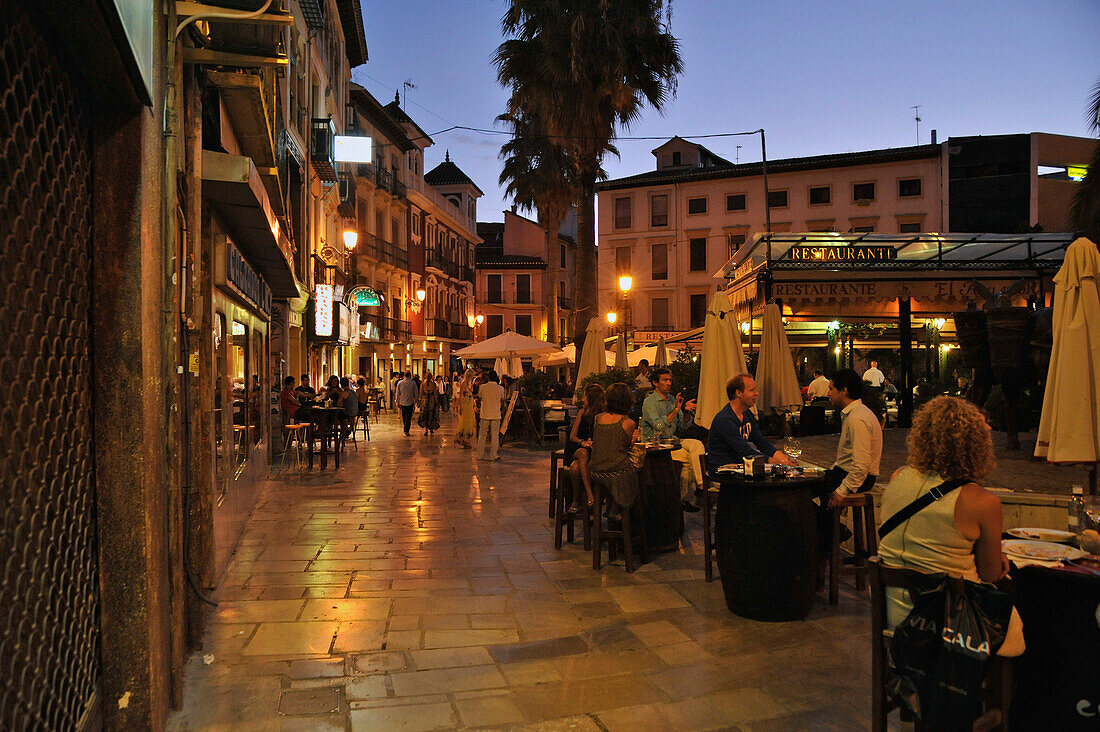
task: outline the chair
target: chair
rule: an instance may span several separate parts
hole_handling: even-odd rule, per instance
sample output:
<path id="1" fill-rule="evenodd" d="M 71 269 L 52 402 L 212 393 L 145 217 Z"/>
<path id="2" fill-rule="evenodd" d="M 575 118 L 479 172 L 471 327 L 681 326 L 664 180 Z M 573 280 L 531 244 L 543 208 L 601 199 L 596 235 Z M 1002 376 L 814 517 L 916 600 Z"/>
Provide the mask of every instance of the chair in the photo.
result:
<path id="1" fill-rule="evenodd" d="M 823 406 L 811 404 L 804 407 L 800 410 L 799 431 L 800 436 L 809 436 L 829 433 L 826 418 L 826 411 Z"/>
<path id="2" fill-rule="evenodd" d="M 872 611 L 872 732 L 887 732 L 889 712 L 900 707 L 886 694 L 885 687 L 889 664 L 887 650 L 887 639 L 893 637 L 893 631 L 887 627 L 886 598 L 886 589 L 891 587 L 911 589 L 920 575 L 916 570 L 886 567 L 878 556 L 871 556 L 868 561 L 867 569 L 871 591 Z M 985 684 L 986 712 L 973 723 L 974 732 L 984 732 L 998 728 L 1009 729 L 1008 711 L 1011 703 L 1012 670 L 1011 659 L 995 655 Z M 902 721 L 913 721 L 912 715 L 902 708 L 901 713 Z M 930 730 L 928 726 L 916 720 L 916 730 Z"/>
<path id="3" fill-rule="evenodd" d="M 591 510 L 587 508 L 583 515 L 572 515 L 567 512 L 567 502 L 573 502 L 575 493 L 579 491 L 584 492 L 583 485 L 577 486 L 573 479 L 573 475 L 569 468 L 564 466 L 559 468 L 557 484 L 558 488 L 555 506 L 555 525 L 554 544 L 556 549 L 562 549 L 562 528 L 566 528 L 566 540 L 572 544 L 575 538 L 574 527 L 574 521 L 582 521 L 583 545 L 586 551 L 591 549 Z M 569 490 L 565 490 L 565 486 L 569 486 Z"/>
<path id="4" fill-rule="evenodd" d="M 618 505 L 599 481 L 594 480 L 595 504 L 593 508 L 592 540 L 591 545 L 594 570 L 600 570 L 602 563 L 602 545 L 605 540 L 608 545 L 608 561 L 613 562 L 616 558 L 616 541 L 622 541 L 626 571 L 632 574 L 636 568 L 634 560 L 633 543 L 636 538 L 640 543 L 640 550 L 642 563 L 648 562 L 648 553 L 645 532 L 645 523 L 641 514 L 641 500 L 636 501 L 628 510 L 619 506 L 621 518 L 621 529 L 612 529 L 608 518 L 608 528 L 603 527 L 605 500 L 608 508 Z"/>
<path id="5" fill-rule="evenodd" d="M 828 562 L 829 572 L 829 605 L 838 605 L 839 591 L 838 581 L 841 574 L 851 574 L 856 576 L 856 589 L 862 592 L 865 588 L 865 579 L 867 575 L 867 558 L 877 554 L 877 538 L 873 498 L 870 492 L 850 494 L 841 500 L 839 507 L 831 509 L 832 538 Z M 852 508 L 853 540 L 854 555 L 842 561 L 840 544 L 841 508 Z"/>
<path id="6" fill-rule="evenodd" d="M 705 581 L 710 583 L 713 579 L 713 572 L 712 565 L 715 560 L 716 543 L 716 532 L 714 510 L 719 492 L 718 488 L 712 484 L 707 469 L 706 452 L 699 456 L 703 478 L 703 485 L 701 489 L 703 505 L 701 506 L 703 514 Z"/>

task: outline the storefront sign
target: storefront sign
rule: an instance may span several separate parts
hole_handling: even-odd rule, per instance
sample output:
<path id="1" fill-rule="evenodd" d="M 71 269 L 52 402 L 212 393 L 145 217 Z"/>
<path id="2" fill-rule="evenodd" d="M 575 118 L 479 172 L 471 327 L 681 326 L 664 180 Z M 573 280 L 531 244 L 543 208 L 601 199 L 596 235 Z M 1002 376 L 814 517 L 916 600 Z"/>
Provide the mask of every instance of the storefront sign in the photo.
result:
<path id="1" fill-rule="evenodd" d="M 817 262 L 860 262 L 889 261 L 897 258 L 897 250 L 891 246 L 858 245 L 852 246 L 806 246 L 800 245 L 793 247 L 788 251 L 787 258 L 794 261 Z"/>
<path id="2" fill-rule="evenodd" d="M 983 300 L 974 290 L 972 281 L 959 280 L 913 280 L 909 281 L 878 280 L 859 282 L 846 281 L 824 282 L 775 282 L 772 286 L 772 297 L 784 300 L 784 304 L 804 306 L 816 302 L 831 302 L 838 303 L 874 300 L 891 301 L 900 297 L 909 297 L 917 301 L 938 303 L 942 305 L 954 307 L 964 306 L 968 300 Z M 1016 299 L 1024 299 L 1038 293 L 1038 281 L 1028 281 Z M 1013 284 L 1012 280 L 983 281 L 991 289 L 1002 289 Z"/>
<path id="3" fill-rule="evenodd" d="M 369 288 L 362 288 L 354 291 L 354 296 L 353 301 L 355 305 L 365 307 L 373 307 L 382 305 L 382 299 L 379 293 L 373 289 Z"/>
<path id="4" fill-rule="evenodd" d="M 331 337 L 333 332 L 333 290 L 332 285 L 322 283 L 316 285 L 315 330 L 315 335 L 323 337 Z"/>
<path id="5" fill-rule="evenodd" d="M 258 272 L 249 265 L 234 244 L 226 238 L 224 245 L 224 256 L 221 260 L 224 264 L 224 271 L 217 273 L 218 284 L 225 286 L 265 315 L 270 315 L 272 304 L 271 290 Z"/>
<path id="6" fill-rule="evenodd" d="M 633 336 L 634 343 L 655 343 L 663 337 L 667 340 L 679 336 L 683 334 L 679 331 L 634 331 Z"/>

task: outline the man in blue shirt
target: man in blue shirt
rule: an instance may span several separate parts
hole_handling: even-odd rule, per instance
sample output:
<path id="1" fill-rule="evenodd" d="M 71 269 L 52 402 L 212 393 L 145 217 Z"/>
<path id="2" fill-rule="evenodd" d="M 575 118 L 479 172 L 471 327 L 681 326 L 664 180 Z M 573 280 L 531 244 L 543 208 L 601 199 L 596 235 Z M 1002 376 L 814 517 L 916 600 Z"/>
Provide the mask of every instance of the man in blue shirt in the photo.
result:
<path id="1" fill-rule="evenodd" d="M 751 455 L 767 455 L 769 463 L 794 464 L 787 455 L 773 446 L 764 436 L 751 409 L 755 405 L 758 395 L 754 378 L 748 374 L 742 374 L 732 378 L 727 384 L 726 391 L 729 402 L 714 418 L 710 429 L 707 450 L 708 467 L 713 470 L 730 463 L 738 462 Z"/>
<path id="2" fill-rule="evenodd" d="M 674 398 L 671 394 L 672 384 L 671 370 L 662 367 L 653 371 L 650 376 L 654 390 L 643 401 L 641 422 L 640 426 L 642 437 L 646 440 L 672 438 L 680 428 L 688 426 L 693 422 L 696 405 L 695 399 L 685 402 L 679 393 Z"/>

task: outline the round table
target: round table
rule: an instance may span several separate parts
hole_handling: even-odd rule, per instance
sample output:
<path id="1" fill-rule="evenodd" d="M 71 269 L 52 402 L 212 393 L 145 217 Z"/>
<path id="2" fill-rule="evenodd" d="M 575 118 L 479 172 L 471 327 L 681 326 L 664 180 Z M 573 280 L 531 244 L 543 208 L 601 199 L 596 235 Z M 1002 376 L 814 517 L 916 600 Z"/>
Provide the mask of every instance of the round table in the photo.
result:
<path id="1" fill-rule="evenodd" d="M 330 445 L 336 468 L 340 468 L 340 451 L 343 441 L 341 437 L 341 422 L 344 415 L 344 409 L 334 407 L 312 406 L 309 411 L 309 418 L 316 435 L 320 437 L 320 469 L 325 471 Z M 312 470 L 314 453 L 313 442 L 311 438 L 308 460 L 308 467 Z"/>
<path id="2" fill-rule="evenodd" d="M 714 473 L 709 477 L 721 484 L 716 513 L 716 555 L 728 609 L 739 616 L 765 621 L 786 621 L 805 619 L 813 603 L 819 563 L 817 508 L 812 499 L 821 488 L 823 476 L 819 474 L 784 477 L 747 478 L 737 473 Z"/>
<path id="3" fill-rule="evenodd" d="M 647 548 L 651 551 L 661 552 L 676 550 L 684 530 L 684 524 L 680 493 L 679 470 L 670 454 L 679 447 L 668 445 L 647 445 L 644 463 L 638 474 L 639 482 L 639 499 L 645 527 Z"/>

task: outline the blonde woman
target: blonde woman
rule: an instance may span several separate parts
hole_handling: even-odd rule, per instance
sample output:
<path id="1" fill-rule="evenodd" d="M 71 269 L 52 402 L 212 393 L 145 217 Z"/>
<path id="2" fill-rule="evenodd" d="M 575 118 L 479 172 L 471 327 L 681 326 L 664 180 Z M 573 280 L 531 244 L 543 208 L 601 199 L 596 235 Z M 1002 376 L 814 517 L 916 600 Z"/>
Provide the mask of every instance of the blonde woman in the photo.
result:
<path id="1" fill-rule="evenodd" d="M 995 463 L 990 428 L 983 414 L 975 405 L 961 398 L 943 396 L 932 399 L 917 412 L 907 438 L 908 462 L 894 473 L 882 497 L 882 517 L 890 518 L 932 488 L 942 484 L 959 485 L 896 526 L 879 543 L 879 554 L 886 565 L 913 569 L 928 573 L 943 573 L 975 582 L 996 582 L 1006 575 L 1009 562 L 1001 551 L 1002 511 L 998 497 L 977 483 L 992 471 Z M 892 629 L 913 609 L 907 590 L 891 587 L 887 592 L 887 623 Z M 1014 609 L 1000 656 L 1015 656 L 1023 652 L 1022 622 Z"/>
<path id="2" fill-rule="evenodd" d="M 457 426 L 456 443 L 466 449 L 472 448 L 471 440 L 475 433 L 475 409 L 473 396 L 474 372 L 473 368 L 467 368 L 458 387 L 456 397 L 459 417 Z"/>

